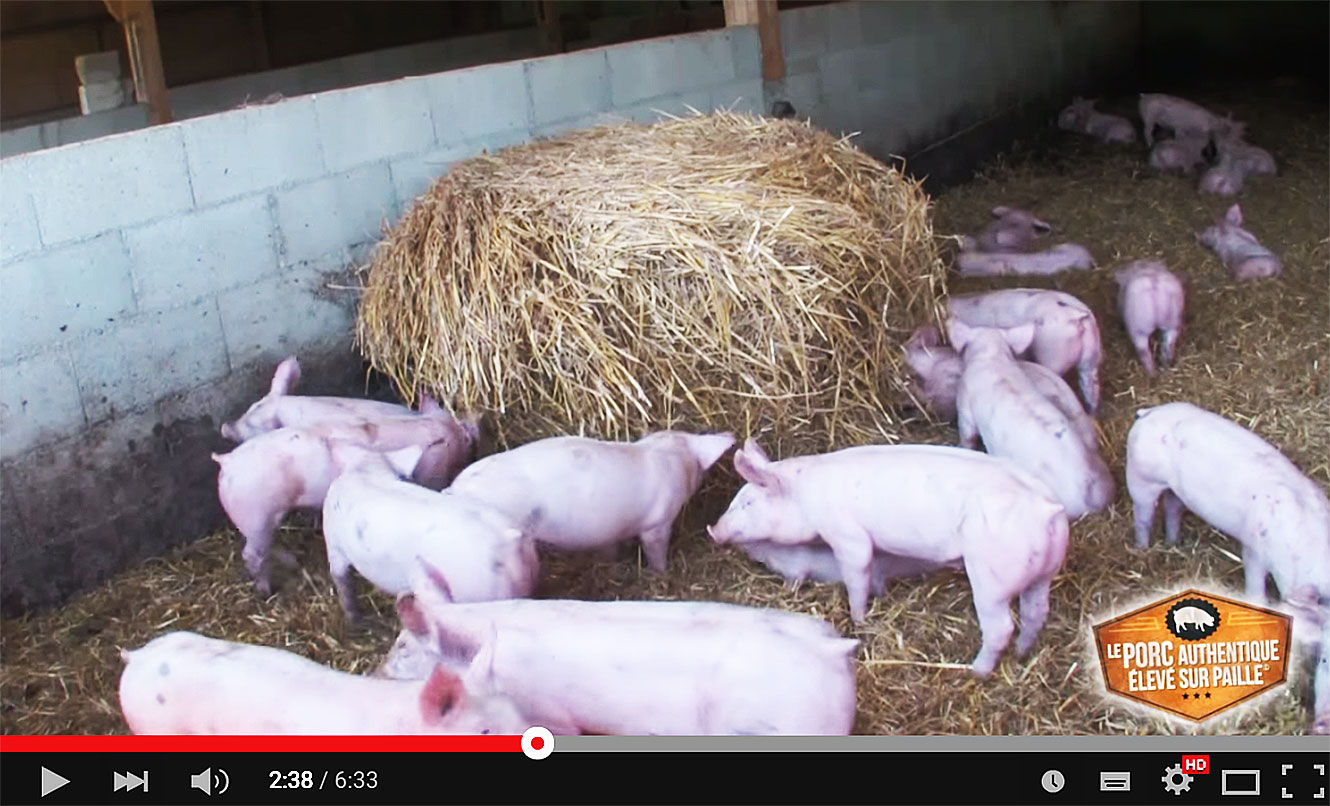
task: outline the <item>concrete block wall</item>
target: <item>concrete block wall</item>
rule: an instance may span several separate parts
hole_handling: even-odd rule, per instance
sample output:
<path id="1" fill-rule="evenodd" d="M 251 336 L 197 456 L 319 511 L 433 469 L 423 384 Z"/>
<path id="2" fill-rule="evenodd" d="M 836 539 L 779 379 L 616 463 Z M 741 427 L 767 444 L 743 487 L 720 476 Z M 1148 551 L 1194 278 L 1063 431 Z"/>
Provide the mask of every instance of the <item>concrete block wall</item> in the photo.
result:
<path id="1" fill-rule="evenodd" d="M 523 28 L 414 44 L 301 65 L 175 87 L 168 92 L 174 119 L 183 120 L 215 113 L 259 101 L 277 92 L 288 98 L 337 89 L 393 80 L 406 76 L 431 74 L 491 62 L 540 56 L 548 51 L 542 31 L 535 28 Z M 0 158 L 147 127 L 147 107 L 142 103 L 114 110 L 14 128 L 0 133 Z"/>
<path id="2" fill-rule="evenodd" d="M 229 449 L 216 428 L 265 392 L 275 363 L 290 353 L 301 355 L 306 393 L 365 395 L 365 369 L 351 347 L 355 294 L 346 290 L 348 269 L 364 261 L 383 231 L 451 162 L 536 137 L 613 119 L 653 120 L 657 114 L 726 106 L 757 111 L 763 102 L 756 29 L 742 28 L 645 41 L 563 55 L 476 67 L 300 97 L 0 159 L 0 476 L 0 605 L 6 615 L 57 603 L 134 563 L 204 534 L 225 522 L 216 498 L 216 467 L 208 454 Z"/>
<path id="3" fill-rule="evenodd" d="M 978 137 L 989 152 L 1012 134 L 1067 102 L 1074 95 L 1129 88 L 1140 40 L 1140 7 L 1136 3 L 1035 1 L 935 2 L 928 0 L 892 0 L 888 2 L 845 2 L 786 10 L 779 14 L 787 77 L 767 85 L 766 103 L 788 99 L 800 115 L 836 133 L 862 132 L 855 142 L 881 160 L 893 155 L 912 160 L 957 137 Z M 945 163 L 934 166 L 954 173 L 966 163 L 952 148 Z"/>

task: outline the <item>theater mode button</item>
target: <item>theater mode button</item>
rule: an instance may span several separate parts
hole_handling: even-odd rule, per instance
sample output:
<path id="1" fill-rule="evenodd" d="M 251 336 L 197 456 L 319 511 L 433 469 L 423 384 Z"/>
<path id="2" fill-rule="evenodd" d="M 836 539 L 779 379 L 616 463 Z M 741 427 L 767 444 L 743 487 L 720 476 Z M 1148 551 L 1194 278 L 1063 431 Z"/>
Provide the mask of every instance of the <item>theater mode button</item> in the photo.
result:
<path id="1" fill-rule="evenodd" d="M 40 771 L 41 775 L 41 780 L 40 797 L 44 797 L 70 783 L 70 780 L 42 766 Z"/>

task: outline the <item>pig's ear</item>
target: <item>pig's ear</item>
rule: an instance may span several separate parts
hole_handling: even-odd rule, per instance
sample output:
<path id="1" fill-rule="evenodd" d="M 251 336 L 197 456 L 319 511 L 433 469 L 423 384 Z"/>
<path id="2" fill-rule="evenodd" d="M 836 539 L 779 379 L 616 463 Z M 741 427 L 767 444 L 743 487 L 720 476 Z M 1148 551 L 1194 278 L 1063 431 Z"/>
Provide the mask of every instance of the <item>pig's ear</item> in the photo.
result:
<path id="1" fill-rule="evenodd" d="M 417 407 L 419 412 L 423 414 L 429 414 L 439 412 L 442 408 L 438 402 L 432 397 L 423 391 L 418 394 L 418 402 Z"/>
<path id="2" fill-rule="evenodd" d="M 1030 346 L 1033 341 L 1036 330 L 1036 324 L 1032 322 L 1003 330 L 1004 339 L 1012 351 L 1014 355 L 1018 356 L 1024 353 Z"/>
<path id="3" fill-rule="evenodd" d="M 948 335 L 948 339 L 953 349 L 959 354 L 964 352 L 964 349 L 972 337 L 975 329 L 956 319 L 947 319 L 946 326 Z"/>
<path id="4" fill-rule="evenodd" d="M 427 448 L 421 445 L 415 445 L 384 454 L 384 456 L 395 473 L 402 479 L 410 478 L 424 453 Z"/>
<path id="5" fill-rule="evenodd" d="M 694 455 L 703 471 L 709 468 L 713 465 L 733 446 L 736 440 L 731 431 L 713 434 L 701 435 L 690 435 Z"/>
<path id="6" fill-rule="evenodd" d="M 782 489 L 779 475 L 772 470 L 770 461 L 762 454 L 759 447 L 757 453 L 750 453 L 749 448 L 745 448 L 736 452 L 734 460 L 735 468 L 739 475 L 748 482 L 773 492 L 778 492 Z"/>
<path id="7" fill-rule="evenodd" d="M 1234 203 L 1227 211 L 1224 217 L 1224 221 L 1233 226 L 1242 226 L 1243 222 L 1243 216 L 1239 204 Z"/>
<path id="8" fill-rule="evenodd" d="M 1051 232 L 1053 229 L 1051 225 L 1044 221 L 1036 218 L 1031 218 L 1031 225 L 1037 230 L 1044 233 Z"/>
<path id="9" fill-rule="evenodd" d="M 995 218 L 1001 218 L 1006 216 L 1013 212 L 1012 209 L 1006 206 L 999 206 L 993 208 L 991 211 L 991 215 Z"/>
<path id="10" fill-rule="evenodd" d="M 433 724 L 462 704 L 466 697 L 466 690 L 462 679 L 442 664 L 437 664 L 423 686 L 420 699 L 422 718 L 428 724 Z"/>
<path id="11" fill-rule="evenodd" d="M 407 592 L 399 596 L 396 603 L 398 614 L 404 628 L 420 638 L 429 633 L 423 611 L 419 607 L 414 593 Z"/>
<path id="12" fill-rule="evenodd" d="M 489 633 L 489 638 L 473 658 L 463 678 L 465 683 L 472 691 L 492 691 L 495 686 L 494 666 L 498 636 L 497 626 L 491 622 Z"/>
<path id="13" fill-rule="evenodd" d="M 296 356 L 290 356 L 279 364 L 275 372 L 270 388 L 270 395 L 275 396 L 280 396 L 288 394 L 294 389 L 300 378 L 301 370 Z"/>
<path id="14" fill-rule="evenodd" d="M 443 598 L 447 602 L 454 601 L 450 586 L 443 574 L 433 566 L 421 558 L 417 557 L 417 565 L 424 575 L 427 581 Z"/>

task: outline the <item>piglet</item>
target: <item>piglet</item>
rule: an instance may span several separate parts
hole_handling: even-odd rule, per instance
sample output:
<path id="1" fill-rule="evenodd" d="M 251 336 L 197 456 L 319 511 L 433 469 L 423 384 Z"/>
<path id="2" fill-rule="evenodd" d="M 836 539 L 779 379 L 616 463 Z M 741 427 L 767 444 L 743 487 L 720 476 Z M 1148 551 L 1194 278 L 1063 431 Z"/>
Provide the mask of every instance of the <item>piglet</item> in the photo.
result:
<path id="1" fill-rule="evenodd" d="M 926 325 L 917 329 L 906 346 L 907 362 L 912 369 L 911 388 L 936 415 L 951 420 L 956 419 L 956 396 L 963 364 L 960 356 L 952 347 L 941 345 L 936 326 Z M 1062 378 L 1042 365 L 1027 361 L 1018 361 L 1019 366 L 1028 380 L 1040 394 L 1064 414 L 1082 441 L 1092 450 L 1097 450 L 1098 440 L 1094 423 L 1073 391 Z"/>
<path id="2" fill-rule="evenodd" d="M 192 632 L 179 631 L 164 634 L 138 649 L 120 652 L 125 665 L 119 684 L 120 706 L 128 726 L 134 734 L 309 735 L 522 734 L 531 724 L 508 699 L 468 689 L 459 677 L 441 665 L 432 666 L 422 682 L 389 680 L 343 673 L 284 650 L 213 639 Z"/>
<path id="3" fill-rule="evenodd" d="M 1139 410 L 1126 440 L 1127 484 L 1134 506 L 1136 548 L 1147 548 L 1158 502 L 1163 498 L 1166 542 L 1177 543 L 1184 507 L 1242 545 L 1247 600 L 1263 606 L 1267 576 L 1272 574 L 1285 605 L 1295 611 L 1295 631 L 1299 619 L 1318 626 L 1330 618 L 1330 500 L 1319 484 L 1306 476 L 1283 454 L 1252 431 L 1224 417 L 1188 403 L 1177 402 Z"/>
<path id="4" fill-rule="evenodd" d="M 1199 242 L 1217 253 L 1224 264 L 1235 279 L 1242 280 L 1277 276 L 1282 271 L 1282 263 L 1272 252 L 1261 245 L 1254 235 L 1242 227 L 1243 217 L 1239 204 L 1234 204 L 1217 220 L 1215 225 L 1195 234 Z"/>
<path id="5" fill-rule="evenodd" d="M 958 274 L 965 277 L 1024 275 L 1050 275 L 1073 269 L 1088 270 L 1095 268 L 1096 264 L 1088 250 L 1083 245 L 1072 243 L 1063 243 L 1037 253 L 991 253 L 972 251 L 961 252 L 957 259 Z"/>
<path id="6" fill-rule="evenodd" d="M 1030 251 L 1036 239 L 1051 231 L 1051 225 L 1035 216 L 1028 211 L 1012 207 L 1000 206 L 992 209 L 991 214 L 994 220 L 975 238 L 962 237 L 962 245 L 965 250 L 996 253 L 1017 253 Z"/>
<path id="7" fill-rule="evenodd" d="M 1185 291 L 1182 282 L 1162 261 L 1138 260 L 1115 272 L 1114 277 L 1118 287 L 1118 310 L 1128 335 L 1147 373 L 1153 375 L 1157 372 L 1150 340 L 1155 331 L 1162 331 L 1160 347 L 1162 364 L 1168 365 L 1173 363 L 1177 343 L 1183 324 Z"/>
<path id="8" fill-rule="evenodd" d="M 417 560 L 449 590 L 452 601 L 480 601 L 531 596 L 536 587 L 539 565 L 534 543 L 504 516 L 454 490 L 432 491 L 404 480 L 384 455 L 343 442 L 331 441 L 330 452 L 337 475 L 329 487 L 323 506 L 323 527 L 331 573 L 347 620 L 357 621 L 359 617 L 351 568 L 380 590 L 394 596 L 408 592 Z"/>
<path id="9" fill-rule="evenodd" d="M 327 423 L 354 425 L 386 418 L 416 416 L 416 412 L 405 406 L 373 400 L 333 397 L 291 395 L 301 376 L 301 369 L 297 357 L 291 356 L 281 362 L 275 371 L 268 394 L 253 404 L 238 419 L 223 424 L 220 429 L 222 437 L 237 442 L 243 442 L 281 428 L 306 428 Z M 442 489 L 473 458 L 474 450 L 458 450 L 450 444 L 441 444 L 426 451 L 413 472 L 413 480 L 432 489 Z M 475 419 L 458 420 L 459 428 L 465 431 L 465 442 L 472 447 L 479 440 L 479 428 Z M 438 416 L 446 414 L 433 398 L 422 394 L 419 403 L 420 415 Z"/>
<path id="10" fill-rule="evenodd" d="M 1277 164 L 1270 152 L 1262 148 L 1247 143 L 1243 138 L 1245 131 L 1245 124 L 1233 121 L 1228 132 L 1216 138 L 1216 147 L 1221 155 L 1226 154 L 1232 158 L 1243 173 L 1247 175 L 1277 175 Z"/>
<path id="11" fill-rule="evenodd" d="M 1312 733 L 1319 735 L 1330 735 L 1330 617 L 1322 619 L 1321 633 L 1319 639 L 1319 657 L 1314 677 L 1313 688 L 1313 703 L 1314 711 Z"/>
<path id="12" fill-rule="evenodd" d="M 1100 394 L 1098 371 L 1101 357 L 1101 343 L 1097 322 L 1089 307 L 1073 296 L 1059 291 L 1017 288 L 951 297 L 947 303 L 949 318 L 974 327 L 1006 329 L 1029 323 L 1035 323 L 1035 338 L 1018 357 L 1037 362 L 1062 377 L 1075 366 L 1078 372 L 1080 389 L 1091 414 L 1097 411 Z"/>
<path id="13" fill-rule="evenodd" d="M 397 600 L 403 630 L 377 674 L 394 678 L 417 678 L 442 661 L 464 671 L 463 679 L 510 696 L 523 713 L 555 734 L 658 735 L 847 735 L 852 729 L 856 712 L 855 640 L 844 638 L 826 621 L 802 614 L 713 602 L 643 601 L 512 600 L 464 604 L 448 603 L 439 590 L 427 585 Z M 494 661 L 478 673 L 476 657 L 490 651 Z"/>
<path id="14" fill-rule="evenodd" d="M 1220 116 L 1193 102 L 1174 96 L 1155 93 L 1141 93 L 1138 107 L 1143 123 L 1144 140 L 1147 147 L 1154 146 L 1154 131 L 1157 126 L 1170 129 L 1178 136 L 1191 133 L 1206 136 L 1227 131 L 1234 121 Z"/>
<path id="15" fill-rule="evenodd" d="M 1068 536 L 1067 514 L 1047 485 L 1007 460 L 957 448 L 930 445 L 866 446 L 772 462 L 751 438 L 735 456 L 735 468 L 747 482 L 709 533 L 718 544 L 770 541 L 782 545 L 814 545 L 820 540 L 831 548 L 846 585 L 852 620 L 861 624 L 866 618 L 874 554 L 879 552 L 940 565 L 962 564 L 970 581 L 983 641 L 971 668 L 978 677 L 990 676 L 1014 631 L 1009 605 L 1019 595 L 1021 627 L 1016 649 L 1021 656 L 1033 648 L 1047 615 L 1050 584 L 1065 560 Z"/>
<path id="16" fill-rule="evenodd" d="M 1072 520 L 1107 507 L 1116 492 L 1112 475 L 1093 445 L 1088 445 L 1063 412 L 1038 393 L 1019 368 L 1012 351 L 1020 351 L 1034 337 L 1035 325 L 1031 323 L 1003 332 L 987 328 L 973 328 L 954 320 L 947 325 L 951 342 L 962 356 L 963 368 L 957 395 L 958 423 L 961 446 L 975 449 L 981 436 L 989 454 L 1009 459 L 1043 481 L 1058 497 Z"/>
<path id="17" fill-rule="evenodd" d="M 797 591 L 807 579 L 825 582 L 843 582 L 840 567 L 831 548 L 821 541 L 808 544 L 784 545 L 770 541 L 756 541 L 740 544 L 743 551 L 752 559 L 770 568 L 787 580 L 787 587 Z M 887 580 L 926 575 L 944 568 L 964 570 L 959 562 L 941 564 L 914 558 L 875 552 L 871 571 L 870 590 L 875 597 L 885 595 Z"/>
<path id="18" fill-rule="evenodd" d="M 1245 182 L 1246 175 L 1231 154 L 1222 154 L 1218 162 L 1203 173 L 1198 184 L 1199 192 L 1225 196 L 1234 196 L 1240 193 Z"/>
<path id="19" fill-rule="evenodd" d="M 1167 139 L 1156 142 L 1150 151 L 1149 164 L 1154 169 L 1163 172 L 1178 172 L 1191 175 L 1198 168 L 1209 164 L 1210 159 L 1206 153 L 1214 149 L 1210 139 L 1207 135 L 1187 134 L 1174 139 Z"/>
<path id="20" fill-rule="evenodd" d="M 449 487 L 501 512 L 539 542 L 565 549 L 612 549 L 616 544 L 639 536 L 651 571 L 665 573 L 673 523 L 688 500 L 696 492 L 706 471 L 735 443 L 731 433 L 705 434 L 663 431 L 648 435 L 632 443 L 608 442 L 579 437 L 556 437 L 536 441 L 485 458 L 466 468 Z"/>
<path id="21" fill-rule="evenodd" d="M 1058 115 L 1058 128 L 1089 135 L 1105 143 L 1133 144 L 1135 140 L 1135 131 L 1131 122 L 1124 117 L 1098 112 L 1095 108 L 1096 100 L 1077 98 Z"/>
<path id="22" fill-rule="evenodd" d="M 287 513 L 295 509 L 320 509 L 336 473 L 329 451 L 329 440 L 338 439 L 384 453 L 400 475 L 410 475 L 427 449 L 445 442 L 458 448 L 459 428 L 450 416 L 426 417 L 414 416 L 382 418 L 359 424 L 328 423 L 310 428 L 282 428 L 246 441 L 228 454 L 211 454 L 220 467 L 218 479 L 219 498 L 224 510 L 246 541 L 243 557 L 261 595 L 271 595 L 269 552 L 274 532 Z"/>

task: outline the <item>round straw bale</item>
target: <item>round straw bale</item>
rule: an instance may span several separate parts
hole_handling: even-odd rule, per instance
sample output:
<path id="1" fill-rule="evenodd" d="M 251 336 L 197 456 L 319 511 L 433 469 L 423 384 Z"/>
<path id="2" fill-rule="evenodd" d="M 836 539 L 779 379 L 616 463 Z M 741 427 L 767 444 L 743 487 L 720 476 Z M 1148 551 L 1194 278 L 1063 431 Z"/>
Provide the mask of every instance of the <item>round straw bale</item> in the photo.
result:
<path id="1" fill-rule="evenodd" d="M 389 376 L 408 400 L 427 389 L 460 411 L 494 411 L 503 436 L 581 433 L 608 438 L 633 438 L 655 428 L 688 427 L 772 432 L 812 449 L 863 441 L 895 441 L 897 424 L 890 407 L 905 400 L 902 343 L 918 322 L 938 318 L 945 276 L 929 217 L 930 200 L 918 184 L 842 140 L 802 122 L 723 112 L 657 122 L 604 125 L 458 162 L 423 195 L 377 247 L 366 275 L 356 342 L 373 367 Z"/>

